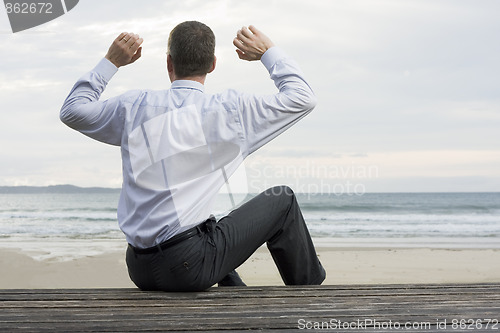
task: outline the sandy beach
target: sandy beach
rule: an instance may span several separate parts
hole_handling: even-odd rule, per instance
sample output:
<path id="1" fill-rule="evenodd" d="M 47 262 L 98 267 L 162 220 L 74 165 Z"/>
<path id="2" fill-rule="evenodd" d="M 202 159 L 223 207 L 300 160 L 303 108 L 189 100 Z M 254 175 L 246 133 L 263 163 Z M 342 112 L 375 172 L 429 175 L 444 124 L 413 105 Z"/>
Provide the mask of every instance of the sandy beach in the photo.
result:
<path id="1" fill-rule="evenodd" d="M 498 218 L 500 193 L 369 193 L 363 196 L 301 195 L 302 207 L 318 254 L 327 272 L 326 285 L 358 284 L 453 283 L 500 282 L 500 224 Z M 107 288 L 134 287 L 128 276 L 125 258 L 127 242 L 116 221 L 117 191 L 103 193 L 70 187 L 75 193 L 45 193 L 3 194 L 0 209 L 0 263 L 2 270 L 0 277 L 0 289 L 11 288 Z M 237 270 L 248 285 L 283 285 L 281 278 L 265 245 Z M 220 196 L 221 202 L 227 203 L 227 196 Z"/>
<path id="2" fill-rule="evenodd" d="M 327 271 L 327 278 L 324 284 L 332 285 L 347 284 L 390 284 L 413 283 L 469 283 L 500 282 L 500 249 L 391 248 L 343 247 L 318 247 L 317 252 Z M 2 270 L 0 277 L 0 289 L 23 288 L 113 288 L 134 287 L 128 276 L 123 251 L 113 251 L 108 253 L 63 261 L 56 258 L 37 260 L 16 249 L 3 247 L 0 251 L 0 263 Z M 266 248 L 261 248 L 245 263 L 238 270 L 245 282 L 250 286 L 267 285 L 283 285 L 278 272 Z"/>

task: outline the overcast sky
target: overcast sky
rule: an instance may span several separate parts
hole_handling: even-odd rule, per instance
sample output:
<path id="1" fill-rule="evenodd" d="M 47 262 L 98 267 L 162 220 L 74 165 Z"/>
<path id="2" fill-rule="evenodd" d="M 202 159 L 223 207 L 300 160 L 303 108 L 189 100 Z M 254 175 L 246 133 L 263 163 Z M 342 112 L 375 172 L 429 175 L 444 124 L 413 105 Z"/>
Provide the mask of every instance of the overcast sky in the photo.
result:
<path id="1" fill-rule="evenodd" d="M 262 64 L 239 61 L 231 43 L 236 31 L 243 25 L 254 24 L 299 62 L 318 98 L 318 107 L 302 121 L 246 161 L 246 173 L 253 190 L 277 183 L 287 183 L 301 191 L 355 189 L 370 192 L 405 191 L 500 191 L 500 11 L 500 1 L 434 0 L 344 0 L 303 1 L 267 0 L 242 1 L 202 0 L 171 1 L 167 0 L 82 0 L 73 10 L 56 20 L 30 30 L 12 34 L 5 9 L 0 9 L 0 37 L 3 47 L 0 64 L 0 185 L 36 185 L 73 184 L 81 186 L 121 187 L 121 164 L 119 148 L 96 142 L 64 126 L 59 120 L 59 111 L 63 101 L 77 78 L 94 67 L 105 54 L 112 40 L 122 31 L 136 32 L 144 38 L 142 58 L 135 64 L 122 68 L 109 84 L 103 99 L 133 89 L 167 89 L 170 85 L 165 69 L 165 53 L 168 34 L 175 25 L 186 20 L 199 20 L 210 26 L 217 36 L 217 69 L 207 78 L 206 89 L 209 93 L 231 88 L 258 93 L 273 93 L 274 87 Z"/>

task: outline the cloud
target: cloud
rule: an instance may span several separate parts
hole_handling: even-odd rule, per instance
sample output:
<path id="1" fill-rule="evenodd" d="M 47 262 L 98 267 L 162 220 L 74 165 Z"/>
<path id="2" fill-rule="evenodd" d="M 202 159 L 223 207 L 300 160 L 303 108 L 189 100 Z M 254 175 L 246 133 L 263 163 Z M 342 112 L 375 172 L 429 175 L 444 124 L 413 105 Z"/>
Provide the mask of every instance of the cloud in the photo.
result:
<path id="1" fill-rule="evenodd" d="M 317 95 L 319 103 L 315 111 L 252 157 L 276 163 L 291 163 L 308 159 L 323 163 L 374 163 L 384 167 L 390 174 L 408 178 L 425 177 L 426 181 L 414 180 L 414 189 L 436 188 L 432 177 L 444 177 L 447 172 L 463 180 L 463 188 L 479 188 L 463 177 L 487 177 L 493 183 L 500 178 L 500 171 L 494 168 L 500 148 L 498 82 L 500 75 L 500 45 L 497 41 L 499 2 L 488 0 L 477 2 L 458 0 L 433 1 L 429 0 L 345 0 L 289 1 L 285 2 L 257 0 L 250 2 L 188 0 L 184 1 L 149 0 L 145 2 L 129 1 L 111 1 L 85 0 L 63 17 L 29 31 L 12 34 L 5 14 L 0 14 L 0 39 L 7 47 L 0 65 L 0 144 L 2 148 L 0 170 L 0 186 L 20 182 L 29 184 L 62 183 L 101 187 L 109 183 L 118 184 L 120 177 L 118 149 L 96 143 L 65 127 L 58 121 L 58 112 L 63 100 L 78 77 L 93 67 L 105 53 L 112 40 L 122 31 L 138 32 L 145 38 L 143 56 L 135 65 L 121 69 L 104 92 L 103 99 L 135 88 L 164 89 L 170 86 L 165 69 L 165 52 L 169 31 L 179 22 L 192 19 L 207 23 L 217 35 L 217 70 L 207 78 L 207 92 L 211 93 L 230 88 L 261 94 L 273 93 L 275 89 L 262 65 L 238 61 L 232 42 L 235 33 L 242 25 L 255 24 L 297 60 Z M 395 190 L 397 182 L 384 178 Z M 450 184 L 443 181 L 443 191 Z"/>

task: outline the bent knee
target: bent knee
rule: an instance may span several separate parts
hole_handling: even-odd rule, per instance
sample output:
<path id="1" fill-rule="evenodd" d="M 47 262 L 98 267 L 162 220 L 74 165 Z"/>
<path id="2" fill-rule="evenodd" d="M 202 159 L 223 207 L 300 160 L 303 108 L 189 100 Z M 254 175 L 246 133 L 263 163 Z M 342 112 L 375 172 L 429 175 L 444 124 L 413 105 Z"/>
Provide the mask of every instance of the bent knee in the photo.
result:
<path id="1" fill-rule="evenodd" d="M 285 185 L 281 185 L 279 186 L 275 186 L 271 188 L 267 189 L 265 193 L 270 196 L 279 197 L 294 197 L 295 195 L 293 191 L 289 186 Z"/>

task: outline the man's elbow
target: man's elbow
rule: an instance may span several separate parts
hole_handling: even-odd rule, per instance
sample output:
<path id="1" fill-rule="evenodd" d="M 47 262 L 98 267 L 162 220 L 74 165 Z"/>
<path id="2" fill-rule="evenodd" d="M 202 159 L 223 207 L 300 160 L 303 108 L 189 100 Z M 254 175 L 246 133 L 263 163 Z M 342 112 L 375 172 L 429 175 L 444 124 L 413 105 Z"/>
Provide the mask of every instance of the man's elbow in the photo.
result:
<path id="1" fill-rule="evenodd" d="M 77 110 L 75 110 L 75 106 L 73 105 L 63 105 L 63 106 L 60 111 L 59 116 L 61 122 L 68 126 L 72 128 L 74 128 L 76 124 L 78 121 Z"/>
<path id="2" fill-rule="evenodd" d="M 60 111 L 59 116 L 61 122 L 69 126 L 69 125 L 71 122 L 71 113 L 69 108 L 63 106 Z"/>
<path id="3" fill-rule="evenodd" d="M 297 103 L 298 109 L 302 112 L 310 113 L 316 106 L 317 104 L 317 99 L 313 92 L 308 92 L 297 96 L 296 105 Z"/>
<path id="4" fill-rule="evenodd" d="M 314 94 L 310 94 L 306 101 L 308 102 L 305 105 L 305 109 L 306 107 L 307 112 L 310 112 L 316 107 L 317 103 L 317 99 L 315 95 Z"/>

